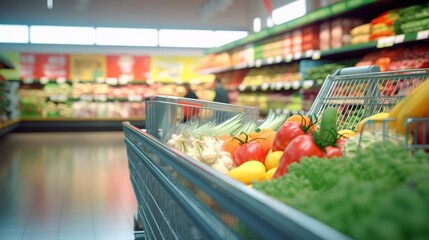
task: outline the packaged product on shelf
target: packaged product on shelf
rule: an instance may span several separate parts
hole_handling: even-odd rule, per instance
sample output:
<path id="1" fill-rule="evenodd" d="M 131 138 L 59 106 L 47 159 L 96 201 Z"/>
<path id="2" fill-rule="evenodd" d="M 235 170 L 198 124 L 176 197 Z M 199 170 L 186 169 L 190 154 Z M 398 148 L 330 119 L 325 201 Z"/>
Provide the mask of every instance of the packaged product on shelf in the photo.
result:
<path id="1" fill-rule="evenodd" d="M 394 29 L 396 34 L 405 33 L 412 33 L 424 30 L 429 29 L 429 4 L 423 4 L 419 5 L 415 5 L 408 7 L 400 9 L 397 11 L 400 17 L 400 18 L 396 20 L 393 24 Z"/>
<path id="2" fill-rule="evenodd" d="M 289 54 L 292 54 L 292 36 L 290 32 L 288 32 L 283 35 L 283 55 L 285 56 Z"/>
<path id="3" fill-rule="evenodd" d="M 362 24 L 364 22 L 360 19 L 350 18 L 337 18 L 331 22 L 331 48 L 338 48 L 350 45 L 351 41 L 351 30 L 355 27 Z"/>
<path id="4" fill-rule="evenodd" d="M 292 32 L 292 53 L 298 53 L 302 52 L 302 33 L 301 29 L 297 29 Z"/>
<path id="5" fill-rule="evenodd" d="M 372 20 L 371 23 L 371 32 L 370 39 L 371 41 L 376 40 L 382 37 L 392 36 L 395 35 L 395 31 L 393 26 L 395 21 L 400 17 L 397 11 L 398 10 L 391 10 L 386 12 L 385 12 Z"/>
<path id="6" fill-rule="evenodd" d="M 21 116 L 24 117 L 41 117 L 45 115 L 46 95 L 46 94 L 43 90 L 39 89 L 20 89 L 19 88 L 18 93 L 20 100 L 20 104 Z"/>
<path id="7" fill-rule="evenodd" d="M 328 21 L 320 24 L 320 28 L 319 37 L 320 42 L 319 49 L 321 50 L 325 50 L 330 49 L 330 43 L 331 39 L 330 34 L 330 22 Z"/>
<path id="8" fill-rule="evenodd" d="M 320 39 L 319 41 L 320 32 L 319 25 L 315 24 L 313 24 L 302 28 L 302 47 L 301 45 L 302 51 L 303 51 L 319 49 L 320 45 Z"/>
<path id="9" fill-rule="evenodd" d="M 273 57 L 282 56 L 283 48 L 282 50 L 283 40 L 281 36 L 280 37 L 276 37 L 265 42 L 263 46 L 264 58 L 268 58 Z"/>
<path id="10" fill-rule="evenodd" d="M 371 28 L 371 24 L 369 23 L 365 23 L 367 24 L 360 25 L 356 27 L 351 30 L 351 43 L 352 45 L 355 44 L 365 43 L 370 41 Z"/>

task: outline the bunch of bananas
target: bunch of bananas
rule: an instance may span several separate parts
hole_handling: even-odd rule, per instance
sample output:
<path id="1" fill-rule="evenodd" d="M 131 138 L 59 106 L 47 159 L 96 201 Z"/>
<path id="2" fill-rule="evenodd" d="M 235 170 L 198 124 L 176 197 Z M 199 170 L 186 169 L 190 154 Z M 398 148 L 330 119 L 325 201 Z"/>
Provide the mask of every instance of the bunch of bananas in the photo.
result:
<path id="1" fill-rule="evenodd" d="M 388 118 L 394 118 L 397 120 L 393 122 L 392 121 L 391 126 L 396 128 L 400 134 L 405 134 L 406 124 L 406 120 L 409 118 L 420 118 L 425 117 L 429 115 L 429 80 L 425 80 L 418 86 L 407 96 L 403 99 L 397 104 L 395 106 L 389 114 Z"/>

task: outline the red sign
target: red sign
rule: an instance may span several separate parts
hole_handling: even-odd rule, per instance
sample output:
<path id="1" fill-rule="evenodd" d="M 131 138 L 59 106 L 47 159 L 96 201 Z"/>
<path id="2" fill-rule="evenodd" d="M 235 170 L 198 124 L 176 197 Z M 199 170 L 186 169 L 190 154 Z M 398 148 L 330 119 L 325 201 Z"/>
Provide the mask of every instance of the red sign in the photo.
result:
<path id="1" fill-rule="evenodd" d="M 150 71 L 150 57 L 148 56 L 119 55 L 108 55 L 107 58 L 107 77 L 110 78 L 127 79 L 131 81 L 134 80 L 146 80 Z"/>
<path id="2" fill-rule="evenodd" d="M 69 58 L 68 55 L 60 54 L 39 54 L 25 53 L 21 53 L 20 60 L 21 69 L 20 76 L 23 79 L 27 78 L 36 79 L 45 78 L 52 79 L 63 78 L 68 79 Z"/>

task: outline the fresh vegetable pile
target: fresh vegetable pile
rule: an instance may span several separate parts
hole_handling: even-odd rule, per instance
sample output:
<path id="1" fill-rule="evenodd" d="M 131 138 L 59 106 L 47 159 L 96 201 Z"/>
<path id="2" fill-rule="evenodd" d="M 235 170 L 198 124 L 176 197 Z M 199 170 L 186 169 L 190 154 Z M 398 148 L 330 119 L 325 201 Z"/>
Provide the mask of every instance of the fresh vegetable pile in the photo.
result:
<path id="1" fill-rule="evenodd" d="M 268 182 L 254 183 L 253 187 L 329 225 L 355 239 L 426 239 L 429 235 L 429 163 L 426 155 L 420 152 L 411 157 L 402 148 L 389 144 L 378 144 L 373 148 L 353 158 L 340 157 L 328 160 L 315 157 L 302 159 L 299 164 L 295 163 L 289 165 L 289 172 L 281 178 Z"/>

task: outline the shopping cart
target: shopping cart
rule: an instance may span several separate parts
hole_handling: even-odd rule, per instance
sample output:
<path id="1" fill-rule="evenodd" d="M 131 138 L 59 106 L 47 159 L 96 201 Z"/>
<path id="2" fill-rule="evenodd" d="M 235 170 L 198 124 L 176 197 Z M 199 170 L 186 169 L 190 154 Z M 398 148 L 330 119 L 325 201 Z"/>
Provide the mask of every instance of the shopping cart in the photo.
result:
<path id="1" fill-rule="evenodd" d="M 129 123 L 123 123 L 132 185 L 134 189 L 138 204 L 137 222 L 143 226 L 144 234 L 147 239 L 302 239 L 347 239 L 347 237 L 314 219 L 267 196 L 238 182 L 202 163 L 198 162 L 165 144 L 166 137 L 177 130 L 177 125 L 181 124 L 185 119 L 191 121 L 222 121 L 235 114 L 245 113 L 244 121 L 258 119 L 258 109 L 218 103 L 171 97 L 157 96 L 146 99 L 146 132 L 133 126 Z"/>
<path id="2" fill-rule="evenodd" d="M 356 130 L 358 124 L 362 119 L 381 112 L 388 112 L 403 98 L 411 91 L 429 77 L 429 69 L 421 69 L 381 72 L 378 66 L 369 66 L 365 67 L 356 67 L 340 69 L 332 75 L 328 75 L 314 102 L 308 114 L 319 117 L 328 106 L 338 109 L 339 113 L 338 124 L 339 129 L 345 129 Z M 412 135 L 406 135 L 405 138 L 397 132 L 392 130 L 389 124 L 395 119 L 386 119 L 382 121 L 369 120 L 362 126 L 362 132 L 377 134 L 381 140 L 388 141 L 392 140 L 396 142 L 400 141 L 407 150 L 414 151 L 418 149 L 429 150 L 429 142 L 427 142 L 426 130 L 429 125 L 429 119 L 425 118 L 409 118 L 406 122 L 406 132 L 412 132 Z"/>
<path id="3" fill-rule="evenodd" d="M 128 156 L 131 179 L 138 202 L 138 210 L 137 219 L 143 226 L 146 238 L 151 239 L 347 239 L 349 238 L 326 225 L 278 201 L 244 185 L 166 145 L 165 141 L 170 135 L 178 130 L 183 122 L 190 121 L 206 122 L 213 121 L 219 123 L 236 114 L 245 113 L 245 120 L 254 121 L 258 115 L 257 109 L 203 101 L 170 97 L 157 96 L 146 99 L 146 131 L 137 128 L 128 123 L 123 123 Z M 355 129 L 358 122 L 364 118 L 379 112 L 388 111 L 412 89 L 426 79 L 429 69 L 383 73 L 378 72 L 379 68 L 373 67 L 343 69 L 327 77 L 314 104 L 309 113 L 318 116 L 330 105 L 336 108 L 340 111 L 339 129 Z"/>

